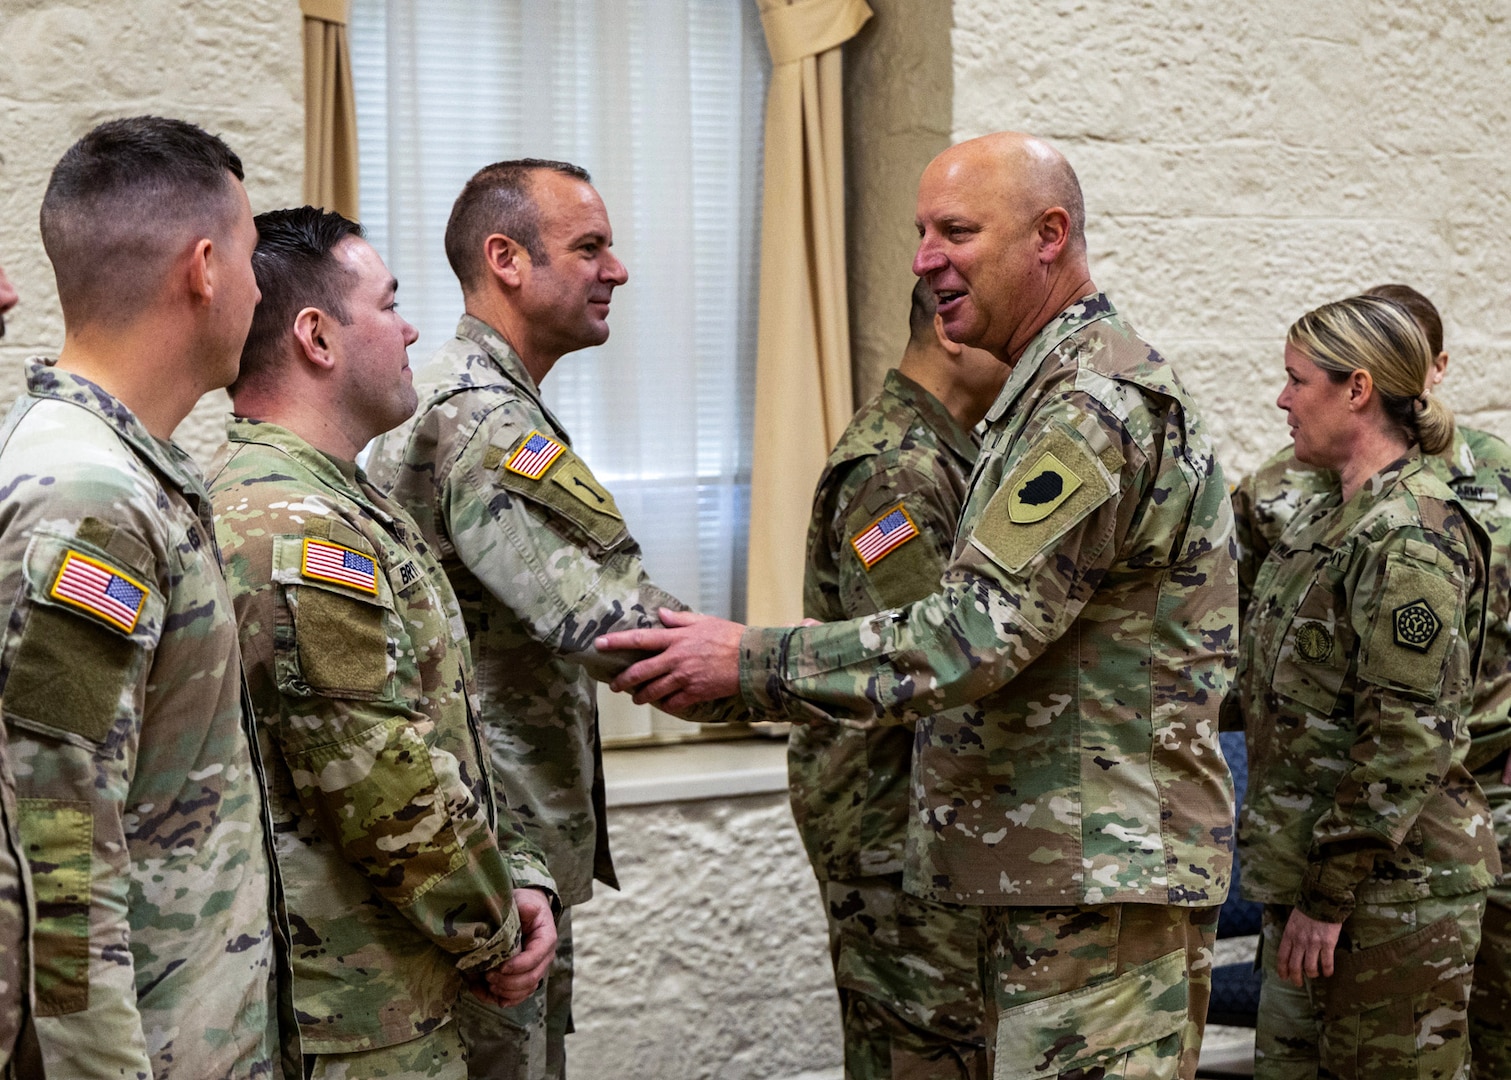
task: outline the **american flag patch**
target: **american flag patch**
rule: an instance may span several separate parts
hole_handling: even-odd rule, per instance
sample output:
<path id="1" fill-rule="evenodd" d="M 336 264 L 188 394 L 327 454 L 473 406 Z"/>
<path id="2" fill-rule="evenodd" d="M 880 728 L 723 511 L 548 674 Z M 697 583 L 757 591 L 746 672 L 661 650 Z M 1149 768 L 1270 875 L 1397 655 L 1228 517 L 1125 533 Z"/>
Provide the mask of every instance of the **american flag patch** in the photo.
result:
<path id="1" fill-rule="evenodd" d="M 851 540 L 852 545 L 867 570 L 896 548 L 919 535 L 918 531 L 901 503 Z"/>
<path id="2" fill-rule="evenodd" d="M 537 431 L 532 431 L 522 444 L 511 456 L 505 466 L 507 470 L 534 480 L 540 479 L 558 457 L 564 452 L 565 448 L 561 443 L 541 434 Z"/>
<path id="3" fill-rule="evenodd" d="M 143 606 L 150 592 L 145 586 L 105 564 L 70 549 L 49 592 L 53 598 L 87 612 L 128 633 L 134 630 Z"/>
<path id="4" fill-rule="evenodd" d="M 374 595 L 378 593 L 375 561 L 371 556 L 324 540 L 305 538 L 301 570 L 303 576 L 353 587 Z"/>

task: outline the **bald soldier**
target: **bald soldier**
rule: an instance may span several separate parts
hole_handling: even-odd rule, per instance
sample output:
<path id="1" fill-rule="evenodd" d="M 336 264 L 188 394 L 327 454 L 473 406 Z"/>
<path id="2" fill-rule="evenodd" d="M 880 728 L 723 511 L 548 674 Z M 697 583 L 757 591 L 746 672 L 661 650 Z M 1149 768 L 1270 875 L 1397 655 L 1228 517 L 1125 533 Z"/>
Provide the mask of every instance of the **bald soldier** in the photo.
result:
<path id="1" fill-rule="evenodd" d="M 819 724 L 918 725 L 904 887 L 925 899 L 981 906 L 996 1016 L 987 1019 L 998 1075 L 1194 1075 L 1205 1018 L 1216 915 L 1228 888 L 1232 854 L 1233 789 L 1217 740 L 1218 709 L 1233 675 L 1236 592 L 1231 507 L 1204 423 L 1169 363 L 1139 337 L 1089 279 L 1079 182 L 1061 154 L 1032 136 L 1006 132 L 957 145 L 933 160 L 919 183 L 915 272 L 929 283 L 948 337 L 987 350 L 1013 369 L 987 421 L 950 564 L 937 591 L 925 599 L 866 618 L 807 628 L 748 628 L 706 617 L 664 612 L 667 628 L 607 634 L 598 647 L 666 651 L 632 665 L 614 684 L 672 709 L 737 692 L 761 715 Z"/>
<path id="2" fill-rule="evenodd" d="M 980 917 L 976 908 L 913 898 L 902 890 L 913 738 L 912 725 L 888 726 L 865 732 L 827 725 L 794 728 L 788 745 L 792 811 L 823 894 L 842 1020 L 846 1075 L 857 1080 L 977 1080 L 988 1075 L 979 966 Z M 920 279 L 911 293 L 908 342 L 899 367 L 888 371 L 882 389 L 860 408 L 834 448 L 817 486 L 807 544 L 803 614 L 818 621 L 838 621 L 904 605 L 934 592 L 947 561 L 979 443 L 972 430 L 989 409 L 1009 370 L 991 354 L 954 343 L 944 336 L 932 290 Z"/>

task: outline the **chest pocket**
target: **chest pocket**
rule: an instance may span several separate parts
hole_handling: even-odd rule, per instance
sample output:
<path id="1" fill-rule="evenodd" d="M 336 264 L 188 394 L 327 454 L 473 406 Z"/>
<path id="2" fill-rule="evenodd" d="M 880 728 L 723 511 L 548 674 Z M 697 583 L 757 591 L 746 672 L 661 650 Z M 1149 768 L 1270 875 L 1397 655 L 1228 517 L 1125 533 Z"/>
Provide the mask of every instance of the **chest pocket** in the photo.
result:
<path id="1" fill-rule="evenodd" d="M 105 522 L 86 517 L 73 538 L 39 530 L 30 541 L 23 560 L 23 591 L 3 647 L 5 719 L 92 750 L 105 742 L 121 718 L 135 715 L 146 670 L 161 635 L 165 603 L 151 570 L 152 555 L 130 535 Z"/>
<path id="2" fill-rule="evenodd" d="M 553 521 L 563 523 L 602 551 L 612 548 L 628 537 L 627 528 L 611 493 L 598 482 L 586 465 L 563 442 L 533 429 L 507 447 L 492 445 L 485 453 L 483 464 L 485 469 L 493 471 L 496 485 L 545 507 Z"/>
<path id="3" fill-rule="evenodd" d="M 320 696 L 360 700 L 379 700 L 389 695 L 397 665 L 392 594 L 385 573 L 374 550 L 351 529 L 329 538 L 314 536 L 279 536 L 274 539 L 273 580 L 281 591 L 286 618 L 275 629 L 275 673 L 280 692 L 297 696 Z"/>
<path id="4" fill-rule="evenodd" d="M 1343 613 L 1343 571 L 1330 560 L 1318 570 L 1285 628 L 1278 649 L 1270 683 L 1277 694 L 1291 699 L 1324 717 L 1336 709 L 1355 646 L 1352 629 Z"/>

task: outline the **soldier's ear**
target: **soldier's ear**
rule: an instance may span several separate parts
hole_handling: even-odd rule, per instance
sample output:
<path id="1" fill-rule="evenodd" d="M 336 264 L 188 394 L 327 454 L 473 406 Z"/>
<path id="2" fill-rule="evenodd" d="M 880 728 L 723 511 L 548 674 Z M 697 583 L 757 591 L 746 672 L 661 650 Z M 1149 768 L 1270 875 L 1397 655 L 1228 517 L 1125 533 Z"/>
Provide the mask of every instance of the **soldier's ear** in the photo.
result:
<path id="1" fill-rule="evenodd" d="M 323 370 L 329 370 L 334 366 L 335 358 L 330 339 L 333 321 L 321 308 L 305 307 L 298 312 L 294 319 L 293 332 L 302 359 Z"/>
<path id="2" fill-rule="evenodd" d="M 507 288 L 516 289 L 520 287 L 529 268 L 531 260 L 527 251 L 513 239 L 501 233 L 494 233 L 485 238 L 483 249 L 486 273 L 500 282 Z"/>
<path id="3" fill-rule="evenodd" d="M 933 329 L 938 344 L 944 351 L 953 357 L 960 357 L 964 346 L 948 338 L 944 331 L 942 317 L 936 313 L 933 318 Z"/>

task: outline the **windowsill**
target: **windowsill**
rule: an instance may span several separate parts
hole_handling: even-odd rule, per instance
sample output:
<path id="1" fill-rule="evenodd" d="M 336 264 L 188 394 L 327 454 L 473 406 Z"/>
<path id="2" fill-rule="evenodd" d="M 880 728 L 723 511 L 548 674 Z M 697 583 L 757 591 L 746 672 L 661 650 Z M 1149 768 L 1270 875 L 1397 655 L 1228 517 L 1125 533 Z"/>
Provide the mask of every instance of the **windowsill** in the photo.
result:
<path id="1" fill-rule="evenodd" d="M 787 791 L 786 739 L 752 739 L 606 750 L 603 757 L 608 807 L 647 805 Z"/>

